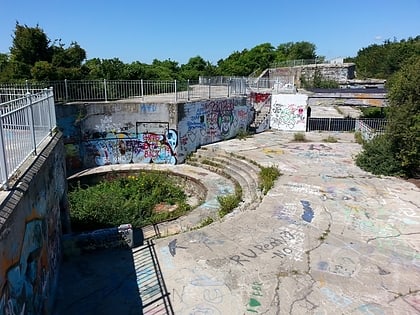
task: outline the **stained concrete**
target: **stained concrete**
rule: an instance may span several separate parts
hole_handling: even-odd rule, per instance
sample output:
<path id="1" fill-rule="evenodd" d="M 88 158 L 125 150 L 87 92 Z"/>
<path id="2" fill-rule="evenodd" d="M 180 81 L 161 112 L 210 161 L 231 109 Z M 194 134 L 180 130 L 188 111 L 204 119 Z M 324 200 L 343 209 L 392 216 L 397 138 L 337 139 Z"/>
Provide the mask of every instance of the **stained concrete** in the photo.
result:
<path id="1" fill-rule="evenodd" d="M 74 305 L 72 314 L 96 314 L 85 310 L 86 303 L 99 304 L 112 299 L 123 304 L 129 314 L 272 314 L 420 314 L 420 190 L 414 185 L 397 178 L 374 176 L 359 169 L 354 163 L 354 156 L 361 150 L 352 133 L 306 133 L 307 142 L 293 142 L 293 133 L 279 132 L 266 132 L 243 140 L 232 140 L 211 145 L 244 156 L 265 166 L 276 165 L 283 174 L 255 210 L 235 211 L 224 218 L 203 228 L 151 241 L 133 250 L 129 256 L 102 256 L 103 279 L 108 279 L 106 295 L 95 295 L 91 292 L 103 292 L 104 282 L 96 284 L 89 276 L 89 270 L 101 272 L 90 264 L 95 262 L 94 257 L 79 268 L 76 260 L 67 262 L 79 284 L 70 286 L 72 279 L 70 271 L 61 278 L 62 290 L 60 296 L 62 305 Z M 119 290 L 126 281 L 135 281 L 139 286 Z M 120 296 L 132 296 L 134 290 L 138 290 L 138 298 L 121 301 Z M 338 139 L 336 143 L 323 142 L 330 135 Z M 70 288 L 79 292 L 77 298 L 67 294 Z M 137 252 L 149 253 L 146 258 L 137 259 Z M 109 307 L 101 314 L 114 314 L 116 310 Z M 126 275 L 124 282 L 116 277 Z M 84 270 L 84 277 L 76 276 Z"/>

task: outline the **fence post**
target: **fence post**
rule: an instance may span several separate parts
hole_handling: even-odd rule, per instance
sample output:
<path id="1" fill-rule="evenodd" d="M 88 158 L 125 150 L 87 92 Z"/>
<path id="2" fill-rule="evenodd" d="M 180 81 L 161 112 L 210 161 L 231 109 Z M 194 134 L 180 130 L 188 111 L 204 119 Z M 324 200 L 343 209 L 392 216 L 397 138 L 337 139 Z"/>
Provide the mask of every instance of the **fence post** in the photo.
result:
<path id="1" fill-rule="evenodd" d="M 208 99 L 211 99 L 211 79 L 209 79 L 208 82 Z"/>
<path id="2" fill-rule="evenodd" d="M 144 102 L 144 86 L 143 79 L 141 79 L 141 97 Z"/>
<path id="3" fill-rule="evenodd" d="M 106 79 L 104 79 L 103 82 L 104 86 L 104 90 L 105 102 L 107 102 L 107 86 Z"/>
<path id="4" fill-rule="evenodd" d="M 1 150 L 0 155 L 0 165 L 1 175 L 2 175 L 0 179 L 3 183 L 4 181 L 4 187 L 5 189 L 9 189 L 8 175 L 7 166 L 6 151 L 4 143 L 3 124 L 3 120 L 1 116 L 0 118 L 0 146 Z"/>
<path id="5" fill-rule="evenodd" d="M 68 95 L 68 84 L 67 79 L 64 80 L 65 86 L 65 98 L 66 102 L 69 100 Z"/>
<path id="6" fill-rule="evenodd" d="M 29 81 L 27 80 L 25 80 L 26 92 L 29 93 Z"/>
<path id="7" fill-rule="evenodd" d="M 229 80 L 227 82 L 227 97 L 230 97 L 230 88 L 232 80 L 230 77 Z"/>
<path id="8" fill-rule="evenodd" d="M 190 94 L 189 85 L 190 81 L 191 80 L 187 79 L 187 99 L 189 102 L 190 98 Z"/>
<path id="9" fill-rule="evenodd" d="M 174 80 L 174 84 L 175 94 L 175 103 L 176 103 L 178 98 L 177 91 L 177 82 L 178 81 Z"/>
<path id="10" fill-rule="evenodd" d="M 329 118 L 328 131 L 332 131 L 330 130 L 331 128 L 331 118 Z"/>
<path id="11" fill-rule="evenodd" d="M 29 114 L 28 121 L 29 125 L 32 136 L 33 147 L 34 155 L 37 155 L 37 148 L 35 131 L 34 124 L 34 118 L 33 111 L 32 98 L 31 94 L 28 92 L 27 91 L 26 96 L 27 100 L 29 104 Z"/>
<path id="12" fill-rule="evenodd" d="M 43 90 L 46 92 L 48 91 L 50 92 L 47 96 L 48 107 L 49 129 L 50 136 L 52 136 L 53 126 L 52 115 L 52 111 L 56 109 L 52 108 L 54 104 L 54 101 L 52 106 L 51 104 L 51 97 L 52 99 L 54 95 L 53 92 L 53 87 L 51 87 L 48 89 Z"/>

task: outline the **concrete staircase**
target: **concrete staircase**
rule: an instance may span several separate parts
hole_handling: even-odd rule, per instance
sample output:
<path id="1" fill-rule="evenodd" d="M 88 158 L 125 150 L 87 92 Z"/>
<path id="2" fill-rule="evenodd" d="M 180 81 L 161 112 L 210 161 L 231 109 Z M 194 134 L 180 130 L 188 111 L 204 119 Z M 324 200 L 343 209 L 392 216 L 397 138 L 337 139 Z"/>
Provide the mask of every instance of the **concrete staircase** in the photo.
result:
<path id="1" fill-rule="evenodd" d="M 263 196 L 263 194 L 259 186 L 259 179 L 260 167 L 247 160 L 242 156 L 224 151 L 213 145 L 200 148 L 193 155 L 193 156 L 187 159 L 186 163 L 195 166 L 217 173 L 231 180 L 242 188 L 242 201 L 237 209 L 241 211 L 251 210 L 255 210 L 261 201 Z"/>
<path id="2" fill-rule="evenodd" d="M 267 117 L 270 113 L 270 107 L 266 106 L 265 106 L 261 108 L 261 110 L 256 112 L 256 115 L 254 120 L 250 125 L 251 128 L 258 129 L 262 122 L 264 122 Z"/>

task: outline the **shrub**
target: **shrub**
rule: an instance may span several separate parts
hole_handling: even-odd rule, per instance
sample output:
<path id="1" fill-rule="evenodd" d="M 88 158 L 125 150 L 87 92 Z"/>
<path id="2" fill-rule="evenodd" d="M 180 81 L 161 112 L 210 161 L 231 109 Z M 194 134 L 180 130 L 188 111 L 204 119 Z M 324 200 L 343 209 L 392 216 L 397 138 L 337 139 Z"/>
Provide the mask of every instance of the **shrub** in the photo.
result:
<path id="1" fill-rule="evenodd" d="M 359 153 L 356 157 L 356 164 L 361 168 L 376 175 L 380 175 L 380 174 L 392 176 L 398 176 L 402 175 L 401 162 L 397 158 L 394 153 L 392 146 L 392 144 L 389 140 L 386 135 L 379 135 L 374 138 L 370 141 L 364 142 L 363 147 L 363 151 Z"/>

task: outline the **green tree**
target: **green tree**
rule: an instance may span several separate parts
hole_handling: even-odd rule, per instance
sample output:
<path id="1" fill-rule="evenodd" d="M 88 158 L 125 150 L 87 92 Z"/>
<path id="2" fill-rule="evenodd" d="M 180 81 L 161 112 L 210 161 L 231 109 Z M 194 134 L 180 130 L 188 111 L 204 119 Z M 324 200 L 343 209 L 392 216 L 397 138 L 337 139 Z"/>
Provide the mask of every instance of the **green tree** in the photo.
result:
<path id="1" fill-rule="evenodd" d="M 405 173 L 410 176 L 414 176 L 419 173 L 420 169 L 420 55 L 416 55 L 406 61 L 399 72 L 389 81 L 389 91 L 388 95 L 390 106 L 388 115 L 389 119 L 387 133 L 391 142 L 392 142 L 394 151 Z"/>
<path id="2" fill-rule="evenodd" d="M 387 40 L 381 45 L 377 44 L 371 45 L 358 51 L 357 55 L 354 59 L 356 66 L 358 78 L 377 78 L 388 79 L 396 72 L 400 70 L 405 61 L 412 56 L 420 55 L 420 36 L 417 37 L 399 41 L 399 43 L 395 38 L 393 41 Z"/>
<path id="3" fill-rule="evenodd" d="M 40 81 L 55 80 L 57 75 L 57 69 L 50 63 L 46 61 L 37 61 L 33 67 L 31 69 L 31 74 L 32 78 L 38 81 Z"/>
<path id="4" fill-rule="evenodd" d="M 210 76 L 214 75 L 214 68 L 209 62 L 204 60 L 201 56 L 197 56 L 195 57 L 190 58 L 187 64 L 181 65 L 180 70 L 180 79 L 183 79 L 198 80 L 200 76 Z"/>
<path id="5" fill-rule="evenodd" d="M 304 41 L 299 42 L 289 42 L 280 44 L 277 48 L 275 54 L 275 62 L 280 63 L 284 61 L 291 60 L 310 59 L 314 59 L 317 57 L 316 52 L 316 46 L 312 43 Z"/>
<path id="6" fill-rule="evenodd" d="M 357 157 L 356 162 L 358 166 L 375 174 L 394 175 L 402 175 L 410 177 L 415 177 L 419 175 L 420 171 L 420 55 L 407 59 L 402 67 L 388 82 L 388 97 L 390 105 L 387 112 L 388 122 L 387 128 L 385 134 L 374 138 L 373 141 L 363 144 L 363 150 Z"/>

